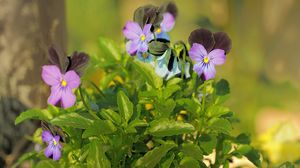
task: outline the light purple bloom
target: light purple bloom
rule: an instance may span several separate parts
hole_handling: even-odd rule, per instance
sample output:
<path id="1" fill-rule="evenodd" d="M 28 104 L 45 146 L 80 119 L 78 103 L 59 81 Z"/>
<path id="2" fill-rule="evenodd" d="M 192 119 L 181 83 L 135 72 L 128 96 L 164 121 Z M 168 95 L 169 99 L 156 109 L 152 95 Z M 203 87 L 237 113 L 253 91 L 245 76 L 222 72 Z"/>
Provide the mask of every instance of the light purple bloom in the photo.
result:
<path id="1" fill-rule="evenodd" d="M 62 147 L 59 142 L 60 138 L 60 136 L 59 135 L 53 136 L 51 132 L 46 130 L 45 129 L 42 133 L 42 139 L 44 143 L 45 141 L 48 145 L 44 152 L 45 156 L 49 158 L 52 157 L 54 161 L 55 160 L 59 160 L 61 156 L 61 149 Z"/>
<path id="2" fill-rule="evenodd" d="M 143 53 L 147 51 L 148 49 L 148 42 L 152 40 L 153 39 L 153 35 L 151 31 L 152 24 L 146 24 L 143 29 L 138 25 L 140 24 L 130 21 L 128 21 L 123 29 L 123 33 L 125 37 L 129 40 L 126 44 L 126 48 L 127 52 L 131 55 L 135 55 L 137 52 L 141 52 Z"/>
<path id="3" fill-rule="evenodd" d="M 74 105 L 76 100 L 76 96 L 74 94 L 72 90 L 78 88 L 80 84 L 80 78 L 76 72 L 72 70 L 68 71 L 64 74 L 62 74 L 59 68 L 55 65 L 46 65 L 42 67 L 42 78 L 47 85 L 51 86 L 51 93 L 48 99 L 48 103 L 54 105 L 55 105 L 60 101 L 63 108 L 68 108 Z"/>
<path id="4" fill-rule="evenodd" d="M 214 66 L 217 65 L 221 65 L 225 62 L 226 58 L 225 51 L 222 49 L 214 49 L 208 53 L 204 46 L 198 43 L 193 43 L 193 44 L 189 52 L 190 57 L 195 63 L 193 69 L 200 77 L 203 73 L 204 77 L 204 79 L 207 80 L 211 79 L 215 77 L 216 71 Z"/>
<path id="5" fill-rule="evenodd" d="M 170 38 L 168 34 L 166 33 L 172 30 L 175 24 L 175 18 L 171 13 L 167 12 L 163 14 L 163 19 L 160 25 L 160 28 L 156 29 L 156 37 L 159 38 L 163 39 L 170 40 Z"/>

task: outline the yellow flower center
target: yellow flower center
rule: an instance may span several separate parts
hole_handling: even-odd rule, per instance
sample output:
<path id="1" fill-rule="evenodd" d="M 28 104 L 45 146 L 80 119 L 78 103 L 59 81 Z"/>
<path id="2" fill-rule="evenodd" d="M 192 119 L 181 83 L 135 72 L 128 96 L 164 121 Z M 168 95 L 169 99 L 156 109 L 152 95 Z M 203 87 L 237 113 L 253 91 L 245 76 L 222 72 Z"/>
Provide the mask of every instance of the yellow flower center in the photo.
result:
<path id="1" fill-rule="evenodd" d="M 143 53 L 142 55 L 144 59 L 148 58 L 148 54 L 147 53 Z"/>
<path id="2" fill-rule="evenodd" d="M 67 84 L 67 83 L 64 79 L 61 81 L 61 84 L 64 88 Z"/>
<path id="3" fill-rule="evenodd" d="M 142 40 L 140 41 L 144 41 L 146 39 L 145 35 L 141 35 L 140 39 Z"/>
<path id="4" fill-rule="evenodd" d="M 53 138 L 53 143 L 56 147 L 57 143 L 56 140 Z"/>
<path id="5" fill-rule="evenodd" d="M 161 28 L 157 28 L 156 33 L 161 33 Z"/>
<path id="6" fill-rule="evenodd" d="M 209 60 L 210 61 L 208 57 L 206 57 L 208 56 L 204 57 L 203 62 L 207 64 L 208 62 L 209 64 Z"/>

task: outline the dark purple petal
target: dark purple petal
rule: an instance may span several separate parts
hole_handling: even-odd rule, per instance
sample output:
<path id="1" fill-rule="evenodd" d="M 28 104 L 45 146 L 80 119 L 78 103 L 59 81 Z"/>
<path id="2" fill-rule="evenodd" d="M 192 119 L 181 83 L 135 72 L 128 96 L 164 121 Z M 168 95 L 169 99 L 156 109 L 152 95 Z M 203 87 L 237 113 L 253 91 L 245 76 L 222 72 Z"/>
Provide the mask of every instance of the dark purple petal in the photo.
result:
<path id="1" fill-rule="evenodd" d="M 68 70 L 68 71 L 71 70 L 77 71 L 75 72 L 79 75 L 81 75 L 82 72 L 87 65 L 89 61 L 89 58 L 87 54 L 82 52 L 78 52 L 76 51 L 71 55 L 70 64 Z"/>
<path id="2" fill-rule="evenodd" d="M 51 143 L 50 145 L 48 145 L 44 152 L 45 156 L 49 158 L 53 153 L 53 147 Z"/>
<path id="3" fill-rule="evenodd" d="M 60 84 L 56 84 L 58 85 L 55 85 L 51 87 L 51 93 L 48 99 L 48 104 L 56 105 L 59 100 L 61 99 L 62 93 L 61 87 Z"/>
<path id="4" fill-rule="evenodd" d="M 194 65 L 193 70 L 199 75 L 197 76 L 201 76 L 203 72 L 203 68 L 202 63 L 198 63 Z"/>
<path id="5" fill-rule="evenodd" d="M 60 67 L 60 64 L 59 55 L 54 46 L 51 46 L 48 48 L 49 58 L 50 63 L 56 65 L 58 67 Z"/>
<path id="6" fill-rule="evenodd" d="M 64 79 L 67 83 L 67 87 L 71 88 L 69 89 L 74 89 L 79 87 L 80 83 L 80 78 L 76 72 L 72 70 L 70 71 L 68 71 L 63 77 Z"/>
<path id="7" fill-rule="evenodd" d="M 208 55 L 208 58 L 209 56 L 211 62 L 215 65 L 220 65 L 224 64 L 224 63 L 226 59 L 225 51 L 221 49 L 215 49 L 211 51 Z"/>
<path id="8" fill-rule="evenodd" d="M 47 130 L 44 130 L 42 133 L 42 139 L 43 141 L 48 143 L 53 140 L 53 136 L 51 132 Z"/>
<path id="9" fill-rule="evenodd" d="M 53 151 L 53 160 L 57 161 L 58 160 L 59 160 L 61 156 L 61 152 L 59 147 L 58 146 L 54 146 Z"/>
<path id="10" fill-rule="evenodd" d="M 59 68 L 55 65 L 44 65 L 42 68 L 42 78 L 45 83 L 51 86 L 56 85 L 59 83 L 60 83 L 62 74 L 61 73 Z"/>
<path id="11" fill-rule="evenodd" d="M 173 15 L 174 18 L 176 18 L 178 14 L 178 10 L 176 5 L 174 5 L 176 4 L 172 2 L 168 2 L 160 6 L 160 9 L 159 9 L 161 13 L 165 13 L 167 12 Z"/>
<path id="12" fill-rule="evenodd" d="M 127 52 L 131 55 L 135 55 L 138 49 L 139 45 L 139 40 L 134 40 L 136 41 L 128 41 L 126 44 L 126 48 Z"/>
<path id="13" fill-rule="evenodd" d="M 203 45 L 208 52 L 212 50 L 214 46 L 215 42 L 213 36 L 213 35 L 209 30 L 201 28 L 202 29 L 197 29 L 191 32 L 191 33 L 188 40 L 191 46 L 194 44 L 192 43 L 198 43 Z"/>
<path id="14" fill-rule="evenodd" d="M 211 64 L 206 64 L 204 70 L 203 68 L 203 72 L 205 80 L 208 80 L 214 78 L 216 74 L 216 71 L 214 65 L 210 63 Z"/>
<path id="15" fill-rule="evenodd" d="M 218 33 L 214 33 L 215 44 L 214 49 L 220 49 L 224 50 L 226 54 L 229 53 L 229 52 L 231 48 L 231 40 L 227 34 L 223 32 L 216 32 Z"/>
<path id="16" fill-rule="evenodd" d="M 196 62 L 202 62 L 204 57 L 207 56 L 207 52 L 203 45 L 196 43 L 194 43 L 191 48 L 189 52 L 189 55 L 192 60 Z"/>
<path id="17" fill-rule="evenodd" d="M 174 27 L 175 23 L 175 19 L 173 15 L 169 13 L 165 13 L 164 15 L 163 13 L 163 19 L 160 26 L 161 26 L 161 30 L 164 32 L 169 32 Z"/>
<path id="18" fill-rule="evenodd" d="M 62 93 L 62 99 L 61 97 L 62 106 L 63 108 L 67 108 L 71 107 L 75 104 L 76 98 L 76 97 L 72 91 L 71 89 L 65 88 L 65 89 Z"/>
<path id="19" fill-rule="evenodd" d="M 123 33 L 126 38 L 130 40 L 134 40 L 139 39 L 141 34 L 143 33 L 141 28 L 139 24 L 131 21 L 128 21 L 123 29 Z"/>

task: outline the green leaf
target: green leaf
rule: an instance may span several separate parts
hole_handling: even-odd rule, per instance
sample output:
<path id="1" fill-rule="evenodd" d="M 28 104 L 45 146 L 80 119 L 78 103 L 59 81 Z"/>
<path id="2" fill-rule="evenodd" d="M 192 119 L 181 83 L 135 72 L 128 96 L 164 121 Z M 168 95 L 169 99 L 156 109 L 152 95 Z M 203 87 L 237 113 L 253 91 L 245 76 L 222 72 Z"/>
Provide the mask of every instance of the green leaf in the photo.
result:
<path id="1" fill-rule="evenodd" d="M 232 145 L 230 141 L 226 140 L 224 140 L 223 143 L 222 148 L 223 154 L 226 154 L 230 152 L 232 148 Z"/>
<path id="2" fill-rule="evenodd" d="M 207 110 L 207 113 L 208 117 L 219 117 L 230 112 L 229 108 L 219 105 L 214 105 L 210 106 Z"/>
<path id="3" fill-rule="evenodd" d="M 213 152 L 213 148 L 214 149 L 216 148 L 217 140 L 216 136 L 214 135 L 206 134 L 202 134 L 199 139 L 199 143 L 201 148 L 202 148 L 206 155 L 207 155 Z"/>
<path id="4" fill-rule="evenodd" d="M 250 144 L 251 140 L 249 136 L 250 135 L 244 134 L 246 133 L 242 133 L 238 135 L 235 139 L 235 143 L 242 144 Z"/>
<path id="5" fill-rule="evenodd" d="M 150 134 L 154 136 L 162 137 L 165 136 L 170 136 L 177 135 L 185 133 L 189 133 L 195 130 L 195 129 L 191 124 L 167 119 L 165 118 L 164 118 L 150 122 L 150 126 L 147 131 Z"/>
<path id="6" fill-rule="evenodd" d="M 168 100 L 161 102 L 156 103 L 155 106 L 156 111 L 159 113 L 159 117 L 166 118 L 168 118 L 173 111 L 176 105 L 176 102 L 172 99 L 168 99 Z"/>
<path id="7" fill-rule="evenodd" d="M 111 167 L 111 163 L 110 162 L 107 158 L 105 154 L 106 150 L 105 152 L 103 145 L 98 141 L 99 140 L 93 139 L 90 144 L 89 153 L 88 152 L 87 163 L 87 167 L 100 168 L 109 168 Z"/>
<path id="8" fill-rule="evenodd" d="M 220 96 L 226 95 L 230 93 L 229 82 L 227 80 L 223 79 L 222 79 L 216 83 L 216 94 Z"/>
<path id="9" fill-rule="evenodd" d="M 75 112 L 71 112 L 73 113 L 67 113 L 59 116 L 51 120 L 50 123 L 54 125 L 61 126 L 68 126 L 76 128 L 87 129 L 93 123 L 92 120 L 85 117 Z"/>
<path id="10" fill-rule="evenodd" d="M 29 110 L 22 112 L 15 120 L 15 125 L 17 125 L 22 122 L 29 119 L 33 119 L 40 120 L 49 121 L 52 117 L 51 113 L 47 110 L 33 109 L 29 109 Z"/>
<path id="11" fill-rule="evenodd" d="M 141 74 L 141 78 L 142 76 L 152 87 L 156 88 L 160 88 L 162 86 L 163 82 L 163 81 L 156 73 L 154 69 L 150 64 L 144 63 L 140 61 L 134 61 L 133 64 L 134 68 Z"/>
<path id="12" fill-rule="evenodd" d="M 166 99 L 168 99 L 170 96 L 182 88 L 178 85 L 170 85 L 166 87 L 163 91 L 163 98 Z"/>
<path id="13" fill-rule="evenodd" d="M 171 165 L 175 157 L 175 154 L 173 153 L 169 154 L 171 155 L 166 156 L 166 157 L 162 162 L 160 166 L 162 168 L 169 168 Z"/>
<path id="14" fill-rule="evenodd" d="M 113 40 L 104 38 L 102 37 L 99 38 L 99 43 L 100 51 L 104 53 L 101 55 L 106 58 L 104 59 L 108 59 L 121 60 L 121 55 L 120 50 L 118 46 L 118 45 L 115 44 Z"/>
<path id="15" fill-rule="evenodd" d="M 167 82 L 167 87 L 173 85 L 175 85 L 181 82 L 182 80 L 183 82 L 183 79 L 176 77 L 175 77 L 171 79 Z"/>
<path id="16" fill-rule="evenodd" d="M 133 113 L 133 105 L 132 103 L 123 91 L 119 91 L 117 97 L 117 102 L 120 114 L 121 114 L 123 118 L 126 122 L 127 123 L 130 119 Z"/>
<path id="17" fill-rule="evenodd" d="M 110 134 L 114 133 L 117 129 L 110 120 L 95 120 L 83 133 L 82 136 L 82 138 L 87 138 L 93 136 L 103 135 Z"/>
<path id="18" fill-rule="evenodd" d="M 36 168 L 60 168 L 61 167 L 58 162 L 56 162 L 52 160 L 43 160 L 39 162 L 38 163 L 35 167 Z"/>
<path id="19" fill-rule="evenodd" d="M 197 160 L 201 161 L 203 159 L 203 155 L 202 151 L 199 146 L 191 143 L 184 143 L 182 146 L 182 152 L 187 156 L 192 157 Z"/>
<path id="20" fill-rule="evenodd" d="M 180 168 L 200 168 L 198 161 L 192 157 L 184 157 L 180 162 Z"/>
<path id="21" fill-rule="evenodd" d="M 247 157 L 249 161 L 250 161 L 255 165 L 259 167 L 261 167 L 260 155 L 258 151 L 251 146 L 249 145 L 239 145 L 236 151 L 235 151 L 232 153 L 238 152 L 238 153 Z"/>
<path id="22" fill-rule="evenodd" d="M 198 104 L 193 100 L 187 98 L 184 98 L 176 100 L 177 103 L 182 106 L 189 112 L 194 113 L 192 114 L 197 114 L 198 110 L 199 112 L 200 110 L 201 109 L 199 104 Z"/>
<path id="23" fill-rule="evenodd" d="M 110 109 L 103 109 L 103 111 L 102 109 L 100 113 L 99 113 L 104 119 L 112 121 L 114 124 L 119 125 L 121 124 L 121 116 L 117 113 L 114 111 Z"/>
<path id="24" fill-rule="evenodd" d="M 176 144 L 173 142 L 168 142 L 164 144 L 163 144 L 160 146 L 155 148 L 148 152 L 142 157 L 137 160 L 135 164 L 135 167 L 152 168 L 154 168 L 159 162 L 167 153 L 170 150 L 175 147 L 176 147 Z"/>
<path id="25" fill-rule="evenodd" d="M 221 118 L 215 118 L 211 120 L 209 124 L 211 129 L 214 130 L 224 133 L 229 134 L 232 129 L 232 125 L 231 124 L 228 120 Z"/>

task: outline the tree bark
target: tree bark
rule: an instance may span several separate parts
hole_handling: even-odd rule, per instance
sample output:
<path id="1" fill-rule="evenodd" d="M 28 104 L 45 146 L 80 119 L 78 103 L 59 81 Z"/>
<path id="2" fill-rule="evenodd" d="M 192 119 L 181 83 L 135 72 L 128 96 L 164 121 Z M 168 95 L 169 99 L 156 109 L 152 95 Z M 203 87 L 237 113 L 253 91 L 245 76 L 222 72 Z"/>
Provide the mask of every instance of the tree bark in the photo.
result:
<path id="1" fill-rule="evenodd" d="M 47 49 L 52 44 L 61 47 L 65 52 L 66 43 L 65 6 L 64 0 L 0 0 L 0 4 L 1 8 L 0 13 L 0 87 L 0 156 L 8 168 L 11 164 L 24 148 L 22 145 L 28 144 L 24 142 L 24 134 L 29 134 L 33 132 L 35 128 L 35 124 L 28 122 L 20 125 L 15 127 L 14 122 L 15 118 L 19 113 L 28 108 L 45 106 L 48 93 L 48 88 L 42 82 L 41 77 L 41 66 L 47 63 Z"/>

